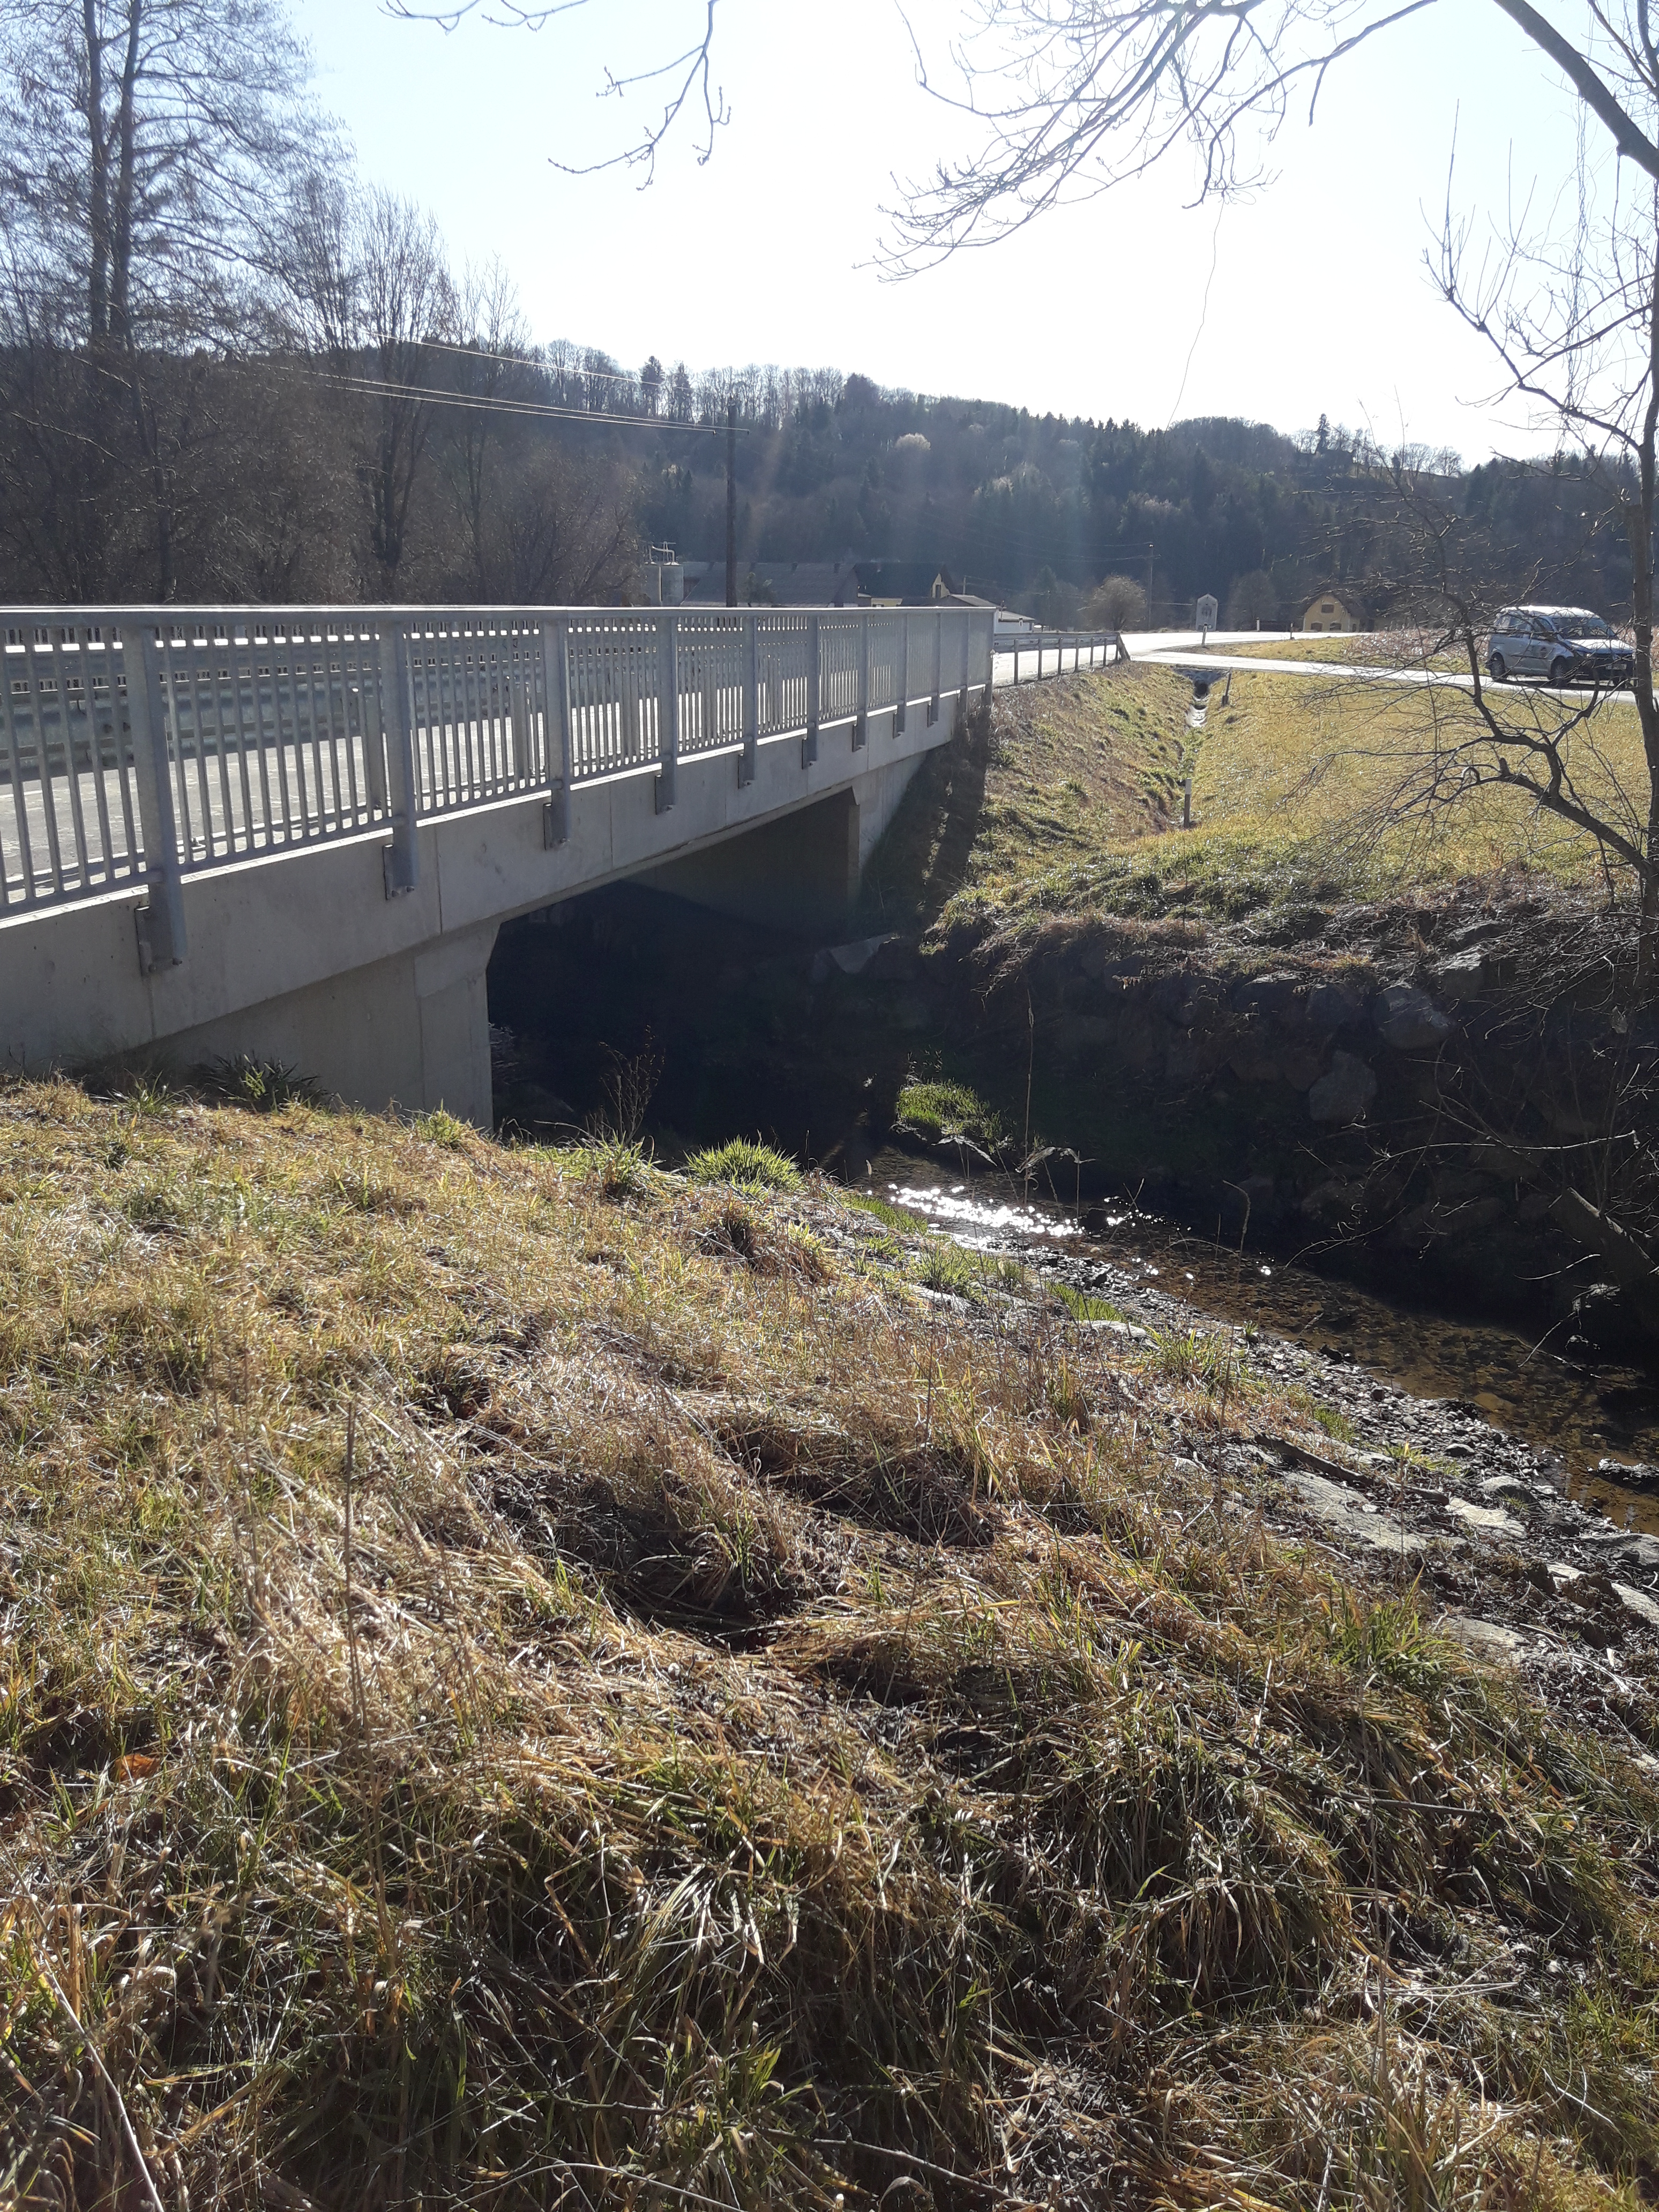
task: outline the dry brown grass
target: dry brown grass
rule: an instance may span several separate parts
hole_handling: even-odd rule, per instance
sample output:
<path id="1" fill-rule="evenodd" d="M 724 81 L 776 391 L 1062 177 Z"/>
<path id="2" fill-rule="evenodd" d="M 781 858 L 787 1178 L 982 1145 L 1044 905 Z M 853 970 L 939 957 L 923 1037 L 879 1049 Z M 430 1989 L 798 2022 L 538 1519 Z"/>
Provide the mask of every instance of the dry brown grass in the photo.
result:
<path id="1" fill-rule="evenodd" d="M 1246 1486 L 1174 1468 L 1224 1443 L 1237 1413 L 1230 1362 L 1170 1362 L 1083 1328 L 1015 1274 L 957 1267 L 955 1299 L 922 1294 L 930 1265 L 882 1221 L 829 1196 L 696 1188 L 618 1153 L 507 1152 L 459 1130 L 290 1108 L 269 1115 L 48 1085 L 0 1096 L 0 2201 L 36 2206 L 1090 2204 L 1316 2208 L 1632 2205 L 1656 2173 L 1651 1792 L 1615 1750 L 1567 1736 L 1423 1630 L 1411 1592 L 1356 1592 L 1266 1539 Z"/>

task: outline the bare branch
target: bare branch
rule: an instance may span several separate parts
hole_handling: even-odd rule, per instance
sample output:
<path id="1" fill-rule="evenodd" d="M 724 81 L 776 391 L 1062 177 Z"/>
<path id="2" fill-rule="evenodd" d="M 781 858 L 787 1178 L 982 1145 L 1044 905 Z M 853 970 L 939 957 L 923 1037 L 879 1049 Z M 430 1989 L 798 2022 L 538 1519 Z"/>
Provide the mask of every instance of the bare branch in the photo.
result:
<path id="1" fill-rule="evenodd" d="M 654 67 L 620 76 L 608 67 L 599 98 L 623 99 L 629 91 L 668 82 L 669 89 L 659 120 L 647 128 L 636 143 L 590 164 L 569 164 L 553 159 L 550 165 L 571 175 L 591 175 L 619 167 L 644 169 L 641 190 L 653 182 L 658 153 L 689 107 L 700 112 L 696 156 L 700 167 L 712 159 L 716 131 L 732 120 L 722 88 L 714 82 L 712 72 L 717 0 L 705 0 L 702 35 L 682 52 Z M 437 5 L 422 6 L 414 0 L 385 0 L 389 13 L 403 20 L 434 22 L 448 32 L 472 14 L 493 26 L 539 31 L 556 19 L 589 5 L 589 0 L 437 0 Z"/>

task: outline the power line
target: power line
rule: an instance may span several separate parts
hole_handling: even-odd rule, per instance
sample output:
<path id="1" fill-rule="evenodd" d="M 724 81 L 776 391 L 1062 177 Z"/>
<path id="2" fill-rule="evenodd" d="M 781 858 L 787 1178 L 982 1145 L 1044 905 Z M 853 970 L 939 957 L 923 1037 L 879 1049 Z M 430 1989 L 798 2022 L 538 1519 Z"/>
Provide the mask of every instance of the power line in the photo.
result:
<path id="1" fill-rule="evenodd" d="M 551 403 L 525 401 L 451 392 L 440 388 L 400 383 L 393 380 L 350 376 L 340 372 L 313 368 L 309 373 L 325 383 L 366 396 L 412 398 L 432 404 L 519 416 L 563 419 L 593 424 L 720 435 L 726 426 L 568 407 Z"/>

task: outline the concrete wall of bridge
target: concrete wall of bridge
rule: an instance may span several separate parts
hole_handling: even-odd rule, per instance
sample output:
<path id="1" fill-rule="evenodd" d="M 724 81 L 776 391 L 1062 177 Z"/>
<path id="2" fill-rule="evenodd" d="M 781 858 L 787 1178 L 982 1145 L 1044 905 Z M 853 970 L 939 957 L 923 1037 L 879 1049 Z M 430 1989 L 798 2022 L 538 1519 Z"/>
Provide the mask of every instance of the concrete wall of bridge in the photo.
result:
<path id="1" fill-rule="evenodd" d="M 635 772 L 575 787 L 565 842 L 548 848 L 541 795 L 428 819 L 421 824 L 418 883 L 406 896 L 386 896 L 382 832 L 185 878 L 188 955 L 181 964 L 142 974 L 132 892 L 0 923 L 0 1063 L 20 1073 L 148 1052 L 183 1068 L 241 1053 L 289 1064 L 344 1100 L 374 1109 L 448 1109 L 487 1127 L 491 1116 L 486 969 L 500 923 L 611 881 L 636 876 L 721 910 L 806 931 L 833 927 L 856 892 L 860 871 L 924 755 L 950 736 L 957 702 L 946 693 L 935 724 L 915 704 L 900 734 L 891 711 L 871 717 L 866 745 L 854 750 L 849 725 L 824 728 L 816 763 L 804 764 L 799 733 L 761 744 L 753 781 L 741 785 L 734 751 L 681 758 L 675 806 L 659 813 L 655 776 Z"/>

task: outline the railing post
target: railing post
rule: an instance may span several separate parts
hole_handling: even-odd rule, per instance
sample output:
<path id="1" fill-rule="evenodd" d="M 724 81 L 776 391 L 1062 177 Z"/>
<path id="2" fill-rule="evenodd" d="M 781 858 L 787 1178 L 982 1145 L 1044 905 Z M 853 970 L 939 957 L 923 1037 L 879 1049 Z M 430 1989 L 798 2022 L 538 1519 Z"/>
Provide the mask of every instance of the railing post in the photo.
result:
<path id="1" fill-rule="evenodd" d="M 178 830 L 164 715 L 153 650 L 143 629 L 124 626 L 119 629 L 149 899 L 135 915 L 141 973 L 183 963 L 186 946 Z M 44 786 L 46 754 L 43 742 L 40 749 Z M 112 708 L 115 678 L 110 671 Z"/>
<path id="2" fill-rule="evenodd" d="M 994 611 L 985 617 L 987 626 L 985 637 L 987 659 L 983 697 L 983 703 L 988 708 L 991 700 L 994 681 L 995 636 L 995 616 Z"/>
<path id="3" fill-rule="evenodd" d="M 958 695 L 958 715 L 965 720 L 968 711 L 968 701 L 971 641 L 971 620 L 967 610 L 962 610 L 957 617 L 961 629 L 960 679 Z"/>
<path id="4" fill-rule="evenodd" d="M 744 618 L 743 744 L 738 763 L 738 786 L 752 784 L 757 776 L 759 718 L 759 682 L 758 616 L 751 612 Z"/>
<path id="5" fill-rule="evenodd" d="M 907 725 L 909 684 L 909 635 L 910 616 L 908 610 L 901 609 L 898 617 L 900 626 L 900 648 L 897 677 L 897 700 L 894 733 L 896 738 L 904 733 Z"/>
<path id="6" fill-rule="evenodd" d="M 861 750 L 867 743 L 867 734 L 871 657 L 869 611 L 864 609 L 860 615 L 860 654 L 858 703 L 852 741 L 853 750 Z"/>
<path id="7" fill-rule="evenodd" d="M 414 890 L 418 878 L 417 806 L 418 792 L 414 751 L 413 717 L 407 639 L 401 625 L 381 626 L 379 635 L 380 688 L 387 763 L 392 836 L 383 854 L 385 892 L 388 900 Z"/>
<path id="8" fill-rule="evenodd" d="M 933 670 L 931 697 L 926 720 L 929 728 L 938 722 L 940 711 L 942 663 L 942 613 L 936 609 L 933 615 Z"/>
<path id="9" fill-rule="evenodd" d="M 544 806 L 544 848 L 552 849 L 568 841 L 570 828 L 572 753 L 568 620 L 561 617 L 541 625 L 547 777 L 550 793 Z"/>
<path id="10" fill-rule="evenodd" d="M 667 613 L 659 617 L 658 630 L 659 689 L 659 763 L 655 792 L 655 805 L 658 814 L 672 810 L 676 803 L 679 732 L 678 617 Z"/>
<path id="11" fill-rule="evenodd" d="M 818 757 L 818 743 L 821 713 L 821 646 L 819 617 L 816 612 L 808 615 L 807 641 L 807 675 L 806 726 L 802 750 L 802 766 L 806 769 L 815 763 Z"/>

